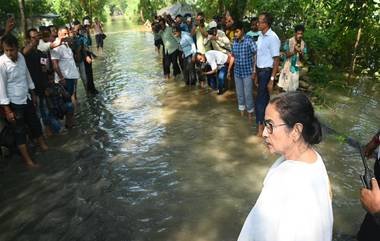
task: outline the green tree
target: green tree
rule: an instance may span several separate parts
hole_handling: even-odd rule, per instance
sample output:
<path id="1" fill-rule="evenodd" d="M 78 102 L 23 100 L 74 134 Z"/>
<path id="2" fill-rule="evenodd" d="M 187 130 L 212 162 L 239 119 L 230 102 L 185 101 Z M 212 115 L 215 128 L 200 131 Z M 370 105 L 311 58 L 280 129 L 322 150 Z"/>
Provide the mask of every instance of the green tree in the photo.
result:
<path id="1" fill-rule="evenodd" d="M 137 9 L 140 16 L 140 20 L 143 21 L 146 19 L 152 19 L 152 17 L 156 14 L 157 10 L 161 9 L 161 8 L 165 7 L 166 4 L 164 0 L 139 0 L 139 2 L 137 6 Z"/>

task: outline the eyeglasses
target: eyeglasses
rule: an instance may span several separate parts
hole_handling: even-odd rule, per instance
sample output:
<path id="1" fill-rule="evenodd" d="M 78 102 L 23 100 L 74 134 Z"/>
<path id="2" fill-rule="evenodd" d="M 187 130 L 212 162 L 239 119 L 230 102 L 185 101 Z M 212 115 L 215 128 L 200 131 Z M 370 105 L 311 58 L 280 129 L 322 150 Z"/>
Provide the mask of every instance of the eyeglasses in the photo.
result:
<path id="1" fill-rule="evenodd" d="M 288 125 L 285 123 L 274 125 L 271 121 L 267 120 L 264 120 L 264 124 L 265 128 L 267 128 L 268 133 L 271 134 L 272 134 L 275 127 L 278 127 Z"/>

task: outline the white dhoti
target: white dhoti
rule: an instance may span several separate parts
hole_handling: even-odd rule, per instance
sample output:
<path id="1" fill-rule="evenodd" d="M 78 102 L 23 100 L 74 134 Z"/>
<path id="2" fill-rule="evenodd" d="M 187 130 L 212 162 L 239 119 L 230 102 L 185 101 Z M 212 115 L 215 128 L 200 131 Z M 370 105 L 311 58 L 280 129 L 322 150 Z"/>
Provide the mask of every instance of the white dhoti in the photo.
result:
<path id="1" fill-rule="evenodd" d="M 298 89 L 299 85 L 299 73 L 298 71 L 294 73 L 291 72 L 285 73 L 284 69 L 280 72 L 280 76 L 279 81 L 277 85 L 283 89 L 285 91 L 295 91 Z"/>

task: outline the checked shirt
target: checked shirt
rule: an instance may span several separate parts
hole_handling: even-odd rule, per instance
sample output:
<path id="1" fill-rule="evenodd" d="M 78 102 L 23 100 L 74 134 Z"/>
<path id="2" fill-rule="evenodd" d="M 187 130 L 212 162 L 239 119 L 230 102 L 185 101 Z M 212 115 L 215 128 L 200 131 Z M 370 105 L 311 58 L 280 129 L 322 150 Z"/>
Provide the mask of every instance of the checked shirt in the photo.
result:
<path id="1" fill-rule="evenodd" d="M 232 46 L 232 53 L 235 58 L 234 67 L 234 76 L 242 78 L 253 75 L 252 74 L 253 68 L 253 58 L 257 48 L 255 43 L 251 37 L 247 36 L 245 36 L 240 42 L 236 39 L 235 39 Z"/>

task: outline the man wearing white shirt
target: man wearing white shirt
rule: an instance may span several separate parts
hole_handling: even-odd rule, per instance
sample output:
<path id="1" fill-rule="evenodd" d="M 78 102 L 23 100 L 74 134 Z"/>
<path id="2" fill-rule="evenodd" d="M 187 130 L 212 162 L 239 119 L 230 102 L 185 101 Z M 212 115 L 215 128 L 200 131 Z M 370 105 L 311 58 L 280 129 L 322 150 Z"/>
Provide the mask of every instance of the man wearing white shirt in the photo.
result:
<path id="1" fill-rule="evenodd" d="M 256 115 L 257 131 L 257 135 L 261 137 L 264 129 L 264 125 L 263 123 L 265 114 L 265 110 L 270 98 L 270 94 L 273 88 L 274 81 L 276 74 L 278 71 L 280 48 L 281 43 L 276 33 L 272 31 L 271 26 L 272 22 L 272 18 L 270 14 L 266 13 L 259 14 L 259 29 L 261 32 L 258 38 L 257 45 L 256 65 L 254 70 L 253 77 L 255 84 L 258 88 L 256 100 Z"/>
<path id="2" fill-rule="evenodd" d="M 25 60 L 22 54 L 18 52 L 18 43 L 16 38 L 13 35 L 9 34 L 2 38 L 2 45 L 5 53 L 0 58 L 0 104 L 6 118 L 14 132 L 16 145 L 17 145 L 23 159 L 27 165 L 32 167 L 36 165 L 30 156 L 26 145 L 27 141 L 26 137 L 27 133 L 26 126 L 30 129 L 31 137 L 37 139 L 38 142 L 42 150 L 47 150 L 48 148 L 42 136 L 42 129 L 41 124 L 36 114 L 35 107 L 35 103 L 36 99 L 33 91 L 35 87 L 32 80 L 26 65 Z"/>
<path id="3" fill-rule="evenodd" d="M 205 54 L 197 53 L 195 55 L 195 61 L 199 63 L 206 63 L 211 66 L 211 70 L 203 73 L 207 76 L 210 81 L 211 88 L 215 88 L 214 84 L 217 80 L 218 91 L 218 95 L 223 95 L 224 82 L 226 78 L 231 79 L 231 72 L 234 61 L 234 57 L 230 54 L 226 54 L 216 50 L 209 50 Z"/>
<path id="4" fill-rule="evenodd" d="M 55 81 L 61 83 L 65 88 L 70 95 L 73 96 L 75 91 L 76 82 L 79 77 L 79 73 L 74 60 L 73 53 L 71 49 L 66 42 L 66 41 L 69 36 L 69 30 L 65 27 L 61 27 L 58 31 L 58 37 L 63 44 L 56 48 L 50 50 L 54 72 L 55 70 Z M 73 124 L 73 113 L 67 113 L 66 116 L 66 128 L 72 128 Z"/>

